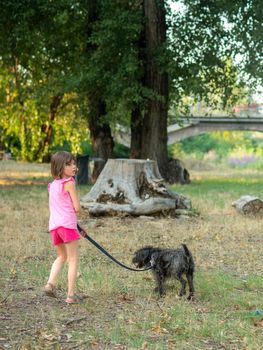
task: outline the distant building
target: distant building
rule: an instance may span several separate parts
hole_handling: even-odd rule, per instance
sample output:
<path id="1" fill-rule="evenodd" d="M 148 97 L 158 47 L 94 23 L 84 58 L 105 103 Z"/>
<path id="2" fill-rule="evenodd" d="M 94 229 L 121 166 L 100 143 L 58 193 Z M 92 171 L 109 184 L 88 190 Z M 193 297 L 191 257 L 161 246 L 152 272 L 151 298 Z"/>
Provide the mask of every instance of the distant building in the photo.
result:
<path id="1" fill-rule="evenodd" d="M 233 112 L 238 114 L 245 115 L 250 115 L 257 116 L 255 115 L 262 116 L 263 114 L 263 106 L 262 104 L 252 103 L 250 104 L 248 104 L 238 105 L 233 108 Z"/>

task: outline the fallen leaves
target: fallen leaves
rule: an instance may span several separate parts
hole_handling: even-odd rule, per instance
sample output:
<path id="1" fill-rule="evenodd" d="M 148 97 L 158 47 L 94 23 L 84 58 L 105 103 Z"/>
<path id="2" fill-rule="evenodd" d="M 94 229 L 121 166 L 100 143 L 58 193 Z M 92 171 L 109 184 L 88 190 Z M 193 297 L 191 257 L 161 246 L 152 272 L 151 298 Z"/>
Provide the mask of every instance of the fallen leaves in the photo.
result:
<path id="1" fill-rule="evenodd" d="M 251 318 L 253 322 L 254 326 L 259 327 L 263 327 L 263 317 L 255 317 L 257 316 Z"/>
<path id="2" fill-rule="evenodd" d="M 151 330 L 155 333 L 160 334 L 182 334 L 184 331 L 184 327 L 176 325 L 175 327 L 170 327 L 169 325 L 169 329 L 165 328 L 161 323 L 157 323 L 157 324 L 153 326 Z"/>
<path id="3" fill-rule="evenodd" d="M 123 294 L 120 294 L 118 298 L 120 300 L 118 301 L 125 302 L 130 302 L 134 300 L 134 298 L 130 296 L 126 293 L 121 293 Z"/>
<path id="4" fill-rule="evenodd" d="M 166 333 L 166 334 L 170 332 L 165 328 L 160 326 L 162 325 L 158 324 L 152 328 L 152 331 L 159 334 L 162 333 Z"/>

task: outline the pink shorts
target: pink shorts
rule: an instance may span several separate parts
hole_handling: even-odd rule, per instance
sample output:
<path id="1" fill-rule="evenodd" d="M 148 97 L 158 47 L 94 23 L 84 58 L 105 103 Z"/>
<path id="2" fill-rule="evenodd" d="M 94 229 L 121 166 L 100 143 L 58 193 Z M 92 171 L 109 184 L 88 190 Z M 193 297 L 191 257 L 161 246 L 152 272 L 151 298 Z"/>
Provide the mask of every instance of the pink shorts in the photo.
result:
<path id="1" fill-rule="evenodd" d="M 54 246 L 61 244 L 63 244 L 76 240 L 80 239 L 80 235 L 77 229 L 72 229 L 61 227 L 59 227 L 55 229 L 50 231 L 52 240 Z"/>

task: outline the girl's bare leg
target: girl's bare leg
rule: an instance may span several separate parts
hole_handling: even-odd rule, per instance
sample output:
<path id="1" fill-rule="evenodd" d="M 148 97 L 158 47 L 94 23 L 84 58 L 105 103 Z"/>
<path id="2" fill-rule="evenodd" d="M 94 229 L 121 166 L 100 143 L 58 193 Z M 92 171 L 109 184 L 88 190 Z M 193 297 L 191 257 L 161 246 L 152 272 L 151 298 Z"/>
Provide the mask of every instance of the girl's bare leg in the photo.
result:
<path id="1" fill-rule="evenodd" d="M 68 268 L 68 296 L 74 296 L 76 288 L 76 283 L 78 264 L 78 253 L 79 243 L 77 239 L 66 244 L 65 245 L 67 254 Z"/>
<path id="2" fill-rule="evenodd" d="M 57 251 L 57 255 L 58 255 L 52 266 L 49 278 L 47 283 L 52 285 L 54 286 L 56 282 L 58 276 L 62 267 L 66 261 L 67 259 L 67 254 L 66 249 L 64 244 L 61 244 L 56 247 Z"/>

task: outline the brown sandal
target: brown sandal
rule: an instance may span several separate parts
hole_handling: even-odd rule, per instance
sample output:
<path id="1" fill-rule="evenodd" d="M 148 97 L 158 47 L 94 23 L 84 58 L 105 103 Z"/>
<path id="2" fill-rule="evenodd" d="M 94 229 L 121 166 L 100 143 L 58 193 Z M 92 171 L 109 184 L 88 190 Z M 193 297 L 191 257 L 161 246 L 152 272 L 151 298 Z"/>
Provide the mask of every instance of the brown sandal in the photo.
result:
<path id="1" fill-rule="evenodd" d="M 51 283 L 47 283 L 44 288 L 45 295 L 47 296 L 56 298 L 55 290 L 55 286 Z"/>

